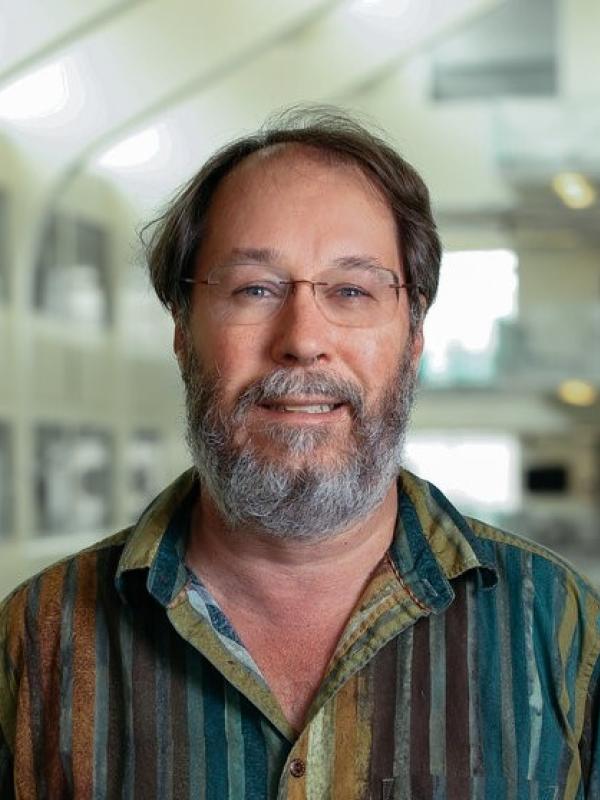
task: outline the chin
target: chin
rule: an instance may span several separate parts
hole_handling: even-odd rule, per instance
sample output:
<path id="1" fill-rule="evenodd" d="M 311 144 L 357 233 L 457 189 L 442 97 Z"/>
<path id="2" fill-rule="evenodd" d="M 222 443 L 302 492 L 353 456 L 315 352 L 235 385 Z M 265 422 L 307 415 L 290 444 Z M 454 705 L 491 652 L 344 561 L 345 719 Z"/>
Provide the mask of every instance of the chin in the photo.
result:
<path id="1" fill-rule="evenodd" d="M 282 462 L 281 466 L 300 467 L 311 466 L 316 462 L 325 464 L 339 462 L 340 453 L 347 452 L 349 443 L 347 437 L 337 436 L 330 430 L 316 429 L 308 427 L 285 425 L 276 425 L 268 428 L 259 430 L 246 438 L 240 449 L 250 451 L 261 460 Z"/>

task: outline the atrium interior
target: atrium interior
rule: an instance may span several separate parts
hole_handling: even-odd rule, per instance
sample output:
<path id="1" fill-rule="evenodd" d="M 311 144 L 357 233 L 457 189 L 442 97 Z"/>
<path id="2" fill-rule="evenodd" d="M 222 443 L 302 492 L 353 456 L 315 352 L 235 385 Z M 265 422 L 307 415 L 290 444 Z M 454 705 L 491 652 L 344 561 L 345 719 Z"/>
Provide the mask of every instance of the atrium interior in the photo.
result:
<path id="1" fill-rule="evenodd" d="M 299 102 L 341 105 L 381 128 L 428 183 L 444 248 L 439 296 L 425 323 L 426 343 L 406 453 L 407 467 L 440 487 L 464 512 L 539 541 L 572 562 L 600 587 L 600 14 L 596 0 L 221 0 L 218 4 L 178 0 L 19 1 L 3 8 L 0 24 L 0 594 L 49 563 L 132 523 L 152 498 L 190 462 L 183 436 L 184 407 L 177 365 L 172 353 L 172 321 L 149 289 L 138 234 L 214 150 L 233 137 L 257 128 L 274 111 Z"/>

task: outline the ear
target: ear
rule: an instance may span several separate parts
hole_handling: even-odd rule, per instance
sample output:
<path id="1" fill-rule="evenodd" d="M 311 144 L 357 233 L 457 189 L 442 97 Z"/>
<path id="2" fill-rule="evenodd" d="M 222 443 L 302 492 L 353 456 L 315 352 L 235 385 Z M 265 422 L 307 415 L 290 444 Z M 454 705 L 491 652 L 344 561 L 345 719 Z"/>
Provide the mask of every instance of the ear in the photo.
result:
<path id="1" fill-rule="evenodd" d="M 420 321 L 418 327 L 413 336 L 412 343 L 412 360 L 414 365 L 417 366 L 423 351 L 424 346 L 423 325 Z"/>
<path id="2" fill-rule="evenodd" d="M 171 313 L 173 318 L 174 323 L 173 346 L 174 355 L 180 364 L 185 352 L 186 335 L 181 318 L 181 316 L 177 309 L 173 308 Z"/>
<path id="3" fill-rule="evenodd" d="M 420 318 L 416 329 L 413 336 L 412 346 L 413 356 L 413 363 L 417 365 L 421 357 L 424 346 L 424 340 L 423 327 L 425 316 L 427 312 L 427 303 L 426 298 L 422 295 L 420 295 Z"/>

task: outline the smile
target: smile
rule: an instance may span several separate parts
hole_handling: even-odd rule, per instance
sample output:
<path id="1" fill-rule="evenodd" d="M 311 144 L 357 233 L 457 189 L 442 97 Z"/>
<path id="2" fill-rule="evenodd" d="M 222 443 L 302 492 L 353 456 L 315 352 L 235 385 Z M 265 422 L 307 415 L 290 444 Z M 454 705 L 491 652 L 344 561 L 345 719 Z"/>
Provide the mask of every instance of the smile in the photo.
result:
<path id="1" fill-rule="evenodd" d="M 338 408 L 340 404 L 312 404 L 310 405 L 272 405 L 264 406 L 270 410 L 290 413 L 300 413 L 319 414 L 328 413 Z"/>

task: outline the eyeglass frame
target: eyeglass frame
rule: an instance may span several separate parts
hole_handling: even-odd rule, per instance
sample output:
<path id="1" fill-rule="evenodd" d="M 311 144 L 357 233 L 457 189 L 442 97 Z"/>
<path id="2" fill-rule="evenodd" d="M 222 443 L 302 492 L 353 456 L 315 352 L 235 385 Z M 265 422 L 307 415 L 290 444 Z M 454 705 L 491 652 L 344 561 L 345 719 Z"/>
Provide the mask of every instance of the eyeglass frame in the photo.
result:
<path id="1" fill-rule="evenodd" d="M 352 326 L 345 326 L 341 323 L 337 323 L 329 319 L 326 313 L 324 314 L 316 296 L 315 286 L 326 286 L 331 285 L 327 282 L 323 281 L 313 281 L 309 279 L 297 279 L 295 280 L 278 280 L 277 284 L 283 286 L 288 286 L 292 287 L 292 292 L 294 291 L 296 284 L 307 284 L 311 285 L 313 294 L 316 304 L 324 318 L 333 324 L 343 327 L 354 327 Z M 397 300 L 399 300 L 399 289 L 417 289 L 418 293 L 424 296 L 424 291 L 423 287 L 416 283 L 409 282 L 400 284 L 394 283 L 387 284 L 385 288 L 392 288 L 396 290 L 397 296 Z M 198 284 L 210 286 L 218 286 L 220 282 L 206 279 L 200 279 L 187 277 L 180 279 L 179 283 L 192 284 Z M 275 318 L 282 310 L 288 297 L 286 296 L 280 307 L 270 319 Z M 243 323 L 243 325 L 261 325 L 260 321 L 253 323 Z"/>

